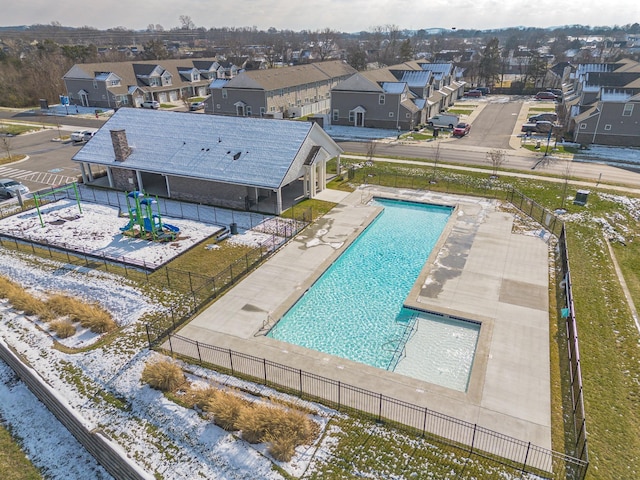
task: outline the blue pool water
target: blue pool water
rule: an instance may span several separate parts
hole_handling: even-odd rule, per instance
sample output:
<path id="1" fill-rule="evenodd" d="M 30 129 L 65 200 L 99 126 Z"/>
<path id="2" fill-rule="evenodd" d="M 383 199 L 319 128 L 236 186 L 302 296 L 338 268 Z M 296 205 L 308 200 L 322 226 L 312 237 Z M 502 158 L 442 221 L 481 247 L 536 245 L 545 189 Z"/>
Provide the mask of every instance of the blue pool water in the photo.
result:
<path id="1" fill-rule="evenodd" d="M 403 307 L 403 303 L 442 232 L 452 212 L 452 208 L 377 198 L 374 203 L 385 208 L 378 217 L 352 244 L 270 331 L 268 335 L 272 338 L 392 371 L 402 360 L 406 365 L 405 342 L 418 331 L 425 331 L 423 323 L 428 320 L 424 314 Z M 429 351 L 418 354 L 430 356 Z M 440 349 L 433 355 L 442 355 Z M 472 342 L 475 351 L 475 337 Z M 455 333 L 451 338 L 459 338 Z M 466 389 L 466 379 L 462 390 Z"/>

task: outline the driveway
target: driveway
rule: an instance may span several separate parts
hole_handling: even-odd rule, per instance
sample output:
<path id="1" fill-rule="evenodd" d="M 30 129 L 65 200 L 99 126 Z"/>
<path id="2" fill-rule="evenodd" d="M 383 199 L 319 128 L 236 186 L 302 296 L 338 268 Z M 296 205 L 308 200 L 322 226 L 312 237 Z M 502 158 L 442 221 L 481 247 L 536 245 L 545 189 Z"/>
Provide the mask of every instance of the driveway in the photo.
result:
<path id="1" fill-rule="evenodd" d="M 469 135 L 461 138 L 451 140 L 468 146 L 512 150 L 510 143 L 517 120 L 523 105 L 523 100 L 519 98 L 515 99 L 505 96 L 489 96 L 479 112 L 477 116 L 471 115 L 471 122 L 472 128 Z"/>

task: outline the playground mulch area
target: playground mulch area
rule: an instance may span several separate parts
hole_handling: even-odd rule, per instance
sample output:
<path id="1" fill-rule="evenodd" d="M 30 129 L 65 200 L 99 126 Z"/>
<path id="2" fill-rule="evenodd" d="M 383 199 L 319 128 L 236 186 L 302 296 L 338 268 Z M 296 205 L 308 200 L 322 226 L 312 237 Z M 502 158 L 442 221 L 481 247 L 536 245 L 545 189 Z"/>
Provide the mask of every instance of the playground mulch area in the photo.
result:
<path id="1" fill-rule="evenodd" d="M 167 242 L 160 242 L 126 236 L 120 229 L 129 223 L 129 218 L 120 216 L 119 208 L 82 201 L 80 208 L 74 199 L 63 199 L 40 207 L 40 214 L 34 209 L 0 220 L 0 232 L 11 236 L 123 262 L 152 267 L 160 266 L 191 247 L 221 230 L 222 226 L 195 221 L 170 217 L 162 217 L 162 221 L 178 227 L 179 232 L 176 238 Z"/>

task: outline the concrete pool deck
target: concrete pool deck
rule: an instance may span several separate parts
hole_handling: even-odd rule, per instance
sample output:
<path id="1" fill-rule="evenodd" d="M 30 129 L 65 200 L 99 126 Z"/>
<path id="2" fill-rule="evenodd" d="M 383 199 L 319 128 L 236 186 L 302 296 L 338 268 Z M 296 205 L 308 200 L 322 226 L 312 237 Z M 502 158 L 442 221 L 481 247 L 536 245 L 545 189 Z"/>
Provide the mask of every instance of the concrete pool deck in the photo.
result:
<path id="1" fill-rule="evenodd" d="M 513 216 L 499 210 L 497 201 L 420 191 L 391 189 L 367 186 L 350 193 L 328 190 L 322 192 L 319 198 L 337 203 L 336 207 L 290 242 L 177 333 L 200 343 L 230 349 L 283 364 L 445 414 L 551 450 L 548 294 L 548 245 L 538 236 L 512 233 Z M 379 213 L 379 209 L 365 204 L 374 195 L 383 197 L 456 206 L 452 218 L 404 304 L 410 307 L 482 322 L 468 390 L 462 392 L 268 338 L 266 332 Z"/>

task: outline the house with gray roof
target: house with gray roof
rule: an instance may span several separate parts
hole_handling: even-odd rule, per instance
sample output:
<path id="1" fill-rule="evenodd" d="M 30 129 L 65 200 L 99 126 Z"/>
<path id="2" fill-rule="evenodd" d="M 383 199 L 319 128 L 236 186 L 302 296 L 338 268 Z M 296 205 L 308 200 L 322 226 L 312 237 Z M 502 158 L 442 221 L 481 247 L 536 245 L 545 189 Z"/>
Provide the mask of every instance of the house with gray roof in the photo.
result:
<path id="1" fill-rule="evenodd" d="M 330 92 L 333 87 L 357 71 L 343 61 L 329 61 L 261 70 L 244 71 L 226 82 L 214 81 L 209 85 L 210 97 L 206 102 L 205 112 L 220 115 L 247 117 L 293 118 L 328 112 L 330 105 Z"/>
<path id="2" fill-rule="evenodd" d="M 331 122 L 336 125 L 409 130 L 420 124 L 425 124 L 427 119 L 454 104 L 455 100 L 463 95 L 464 83 L 457 80 L 455 67 L 450 64 L 433 64 L 416 61 L 412 61 L 389 67 L 359 72 L 331 89 Z"/>
<path id="3" fill-rule="evenodd" d="M 559 108 L 566 130 L 573 133 L 573 141 L 584 145 L 595 144 L 618 146 L 640 146 L 640 73 L 640 63 L 629 59 L 613 63 L 591 63 L 578 65 L 570 81 L 562 85 L 565 92 L 563 103 Z"/>
<path id="4" fill-rule="evenodd" d="M 317 123 L 193 114 L 141 109 L 119 109 L 71 159 L 79 164 L 84 183 L 101 185 L 121 191 L 139 190 L 169 198 L 230 208 L 278 214 L 304 198 L 312 198 L 326 187 L 326 161 L 340 156 L 342 150 Z"/>
<path id="5" fill-rule="evenodd" d="M 218 77 L 228 78 L 233 70 L 223 66 L 214 59 L 183 60 L 169 59 L 149 61 L 76 64 L 62 77 L 72 105 L 101 108 L 116 109 L 122 107 L 138 107 L 145 101 L 157 101 L 161 103 L 177 102 L 184 98 L 199 96 L 204 98 L 208 93 L 208 85 Z"/>

